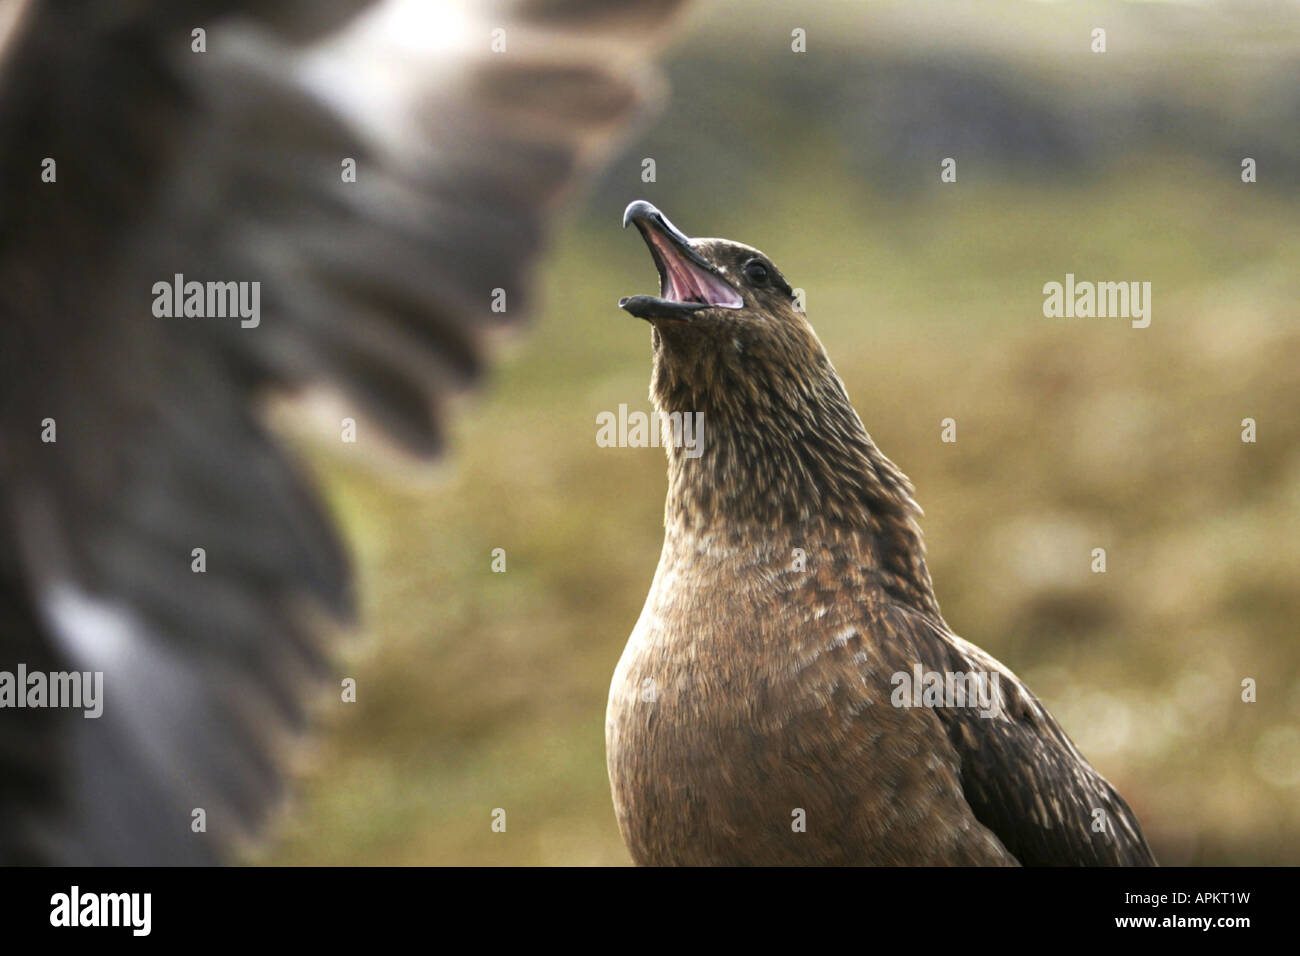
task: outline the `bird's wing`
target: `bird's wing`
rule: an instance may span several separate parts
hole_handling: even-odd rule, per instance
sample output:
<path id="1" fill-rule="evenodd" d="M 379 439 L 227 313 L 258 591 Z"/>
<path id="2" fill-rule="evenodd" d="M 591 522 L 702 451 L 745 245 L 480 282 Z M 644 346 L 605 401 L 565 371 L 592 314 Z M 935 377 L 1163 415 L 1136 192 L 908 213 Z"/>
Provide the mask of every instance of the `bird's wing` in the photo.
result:
<path id="1" fill-rule="evenodd" d="M 925 613 L 895 603 L 884 608 L 879 627 L 888 633 L 892 666 L 912 676 L 918 663 L 922 671 L 948 675 L 985 674 L 993 707 L 984 707 L 967 697 L 964 706 L 951 706 L 951 700 L 934 709 L 959 760 L 959 781 L 965 799 L 975 816 L 1024 865 L 1156 865 L 1132 811 L 1111 785 L 1082 756 L 1046 708 L 1012 672 L 986 652 L 956 636 Z"/>
<path id="2" fill-rule="evenodd" d="M 103 672 L 102 717 L 82 717 L 82 710 L 0 710 L 0 859 L 91 863 L 204 862 L 222 858 L 263 825 L 281 790 L 285 745 L 303 728 L 309 692 L 324 675 L 323 622 L 348 618 L 352 604 L 347 558 L 310 487 L 260 421 L 258 405 L 267 392 L 324 386 L 335 391 L 344 409 L 414 452 L 438 451 L 446 397 L 477 379 L 495 329 L 518 324 L 533 301 L 531 275 L 552 214 L 570 186 L 604 156 L 657 92 L 650 61 L 680 0 L 516 0 L 461 5 L 389 0 L 346 19 L 365 4 L 348 0 L 177 0 L 103 5 L 8 1 L 0 18 L 0 289 L 0 670 Z M 171 291 L 179 282 L 185 305 L 169 317 Z"/>

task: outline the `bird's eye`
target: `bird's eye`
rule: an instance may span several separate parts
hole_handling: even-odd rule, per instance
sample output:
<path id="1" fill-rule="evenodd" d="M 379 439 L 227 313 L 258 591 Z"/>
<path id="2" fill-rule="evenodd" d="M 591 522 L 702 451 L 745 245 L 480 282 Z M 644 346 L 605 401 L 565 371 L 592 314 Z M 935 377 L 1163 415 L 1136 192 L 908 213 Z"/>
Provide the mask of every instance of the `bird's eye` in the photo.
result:
<path id="1" fill-rule="evenodd" d="M 754 284 L 759 285 L 766 283 L 769 277 L 769 271 L 765 264 L 760 261 L 755 259 L 746 263 L 744 267 L 744 273 L 748 281 Z"/>

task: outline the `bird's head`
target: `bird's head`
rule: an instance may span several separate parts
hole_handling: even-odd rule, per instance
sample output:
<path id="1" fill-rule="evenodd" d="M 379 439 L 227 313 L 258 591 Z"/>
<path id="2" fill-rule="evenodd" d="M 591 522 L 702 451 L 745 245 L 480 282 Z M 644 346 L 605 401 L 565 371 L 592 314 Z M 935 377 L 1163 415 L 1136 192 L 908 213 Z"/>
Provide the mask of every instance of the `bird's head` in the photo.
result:
<path id="1" fill-rule="evenodd" d="M 794 292 L 780 271 L 764 253 L 748 245 L 723 239 L 687 237 L 651 204 L 640 199 L 627 206 L 622 224 L 636 226 L 647 244 L 660 277 L 660 294 L 627 296 L 618 303 L 624 310 L 652 324 L 655 353 L 655 394 L 662 407 L 675 405 L 669 392 L 676 388 L 697 398 L 699 389 L 709 388 L 718 399 L 736 387 L 782 388 L 782 379 L 830 370 L 824 351 L 797 304 Z"/>
<path id="2" fill-rule="evenodd" d="M 771 318 L 799 322 L 793 292 L 786 280 L 765 254 L 747 245 L 723 239 L 688 238 L 651 204 L 639 199 L 626 207 L 623 226 L 635 225 L 647 243 L 660 277 L 660 296 L 640 295 L 622 298 L 618 304 L 627 311 L 660 327 L 683 326 L 688 335 L 723 335 Z"/>
<path id="3" fill-rule="evenodd" d="M 826 352 L 797 303 L 790 285 L 765 254 L 749 246 L 729 240 L 688 238 L 649 202 L 635 201 L 626 208 L 623 225 L 635 224 L 649 247 L 661 280 L 660 295 L 624 297 L 619 306 L 651 324 L 654 356 L 651 390 L 667 438 L 669 477 L 665 522 L 669 528 L 735 527 L 817 523 L 871 533 L 871 545 L 893 591 L 917 606 L 938 608 L 933 599 L 910 481 L 874 446 Z M 698 445 L 692 452 L 676 442 L 676 417 L 695 416 Z"/>

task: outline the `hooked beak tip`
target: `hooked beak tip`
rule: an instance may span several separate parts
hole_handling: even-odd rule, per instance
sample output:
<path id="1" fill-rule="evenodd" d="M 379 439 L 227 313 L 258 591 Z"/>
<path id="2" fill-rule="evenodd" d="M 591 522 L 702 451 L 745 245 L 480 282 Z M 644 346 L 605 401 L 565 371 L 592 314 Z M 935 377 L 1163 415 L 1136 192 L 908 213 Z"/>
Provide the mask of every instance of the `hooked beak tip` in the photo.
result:
<path id="1" fill-rule="evenodd" d="M 636 220 L 659 215 L 657 208 L 647 201 L 637 200 L 630 203 L 626 208 L 623 215 L 622 224 L 624 228 Z"/>

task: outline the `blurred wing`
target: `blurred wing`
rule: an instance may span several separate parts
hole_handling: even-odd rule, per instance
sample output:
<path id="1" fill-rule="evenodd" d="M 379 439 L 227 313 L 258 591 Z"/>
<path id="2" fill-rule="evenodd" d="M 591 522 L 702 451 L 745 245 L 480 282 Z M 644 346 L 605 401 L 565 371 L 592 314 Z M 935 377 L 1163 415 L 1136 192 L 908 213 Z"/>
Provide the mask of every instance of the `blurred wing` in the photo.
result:
<path id="1" fill-rule="evenodd" d="M 1112 786 L 1089 765 L 1051 715 L 1015 675 L 987 653 L 947 631 L 919 612 L 892 604 L 885 625 L 910 662 L 898 662 L 910 672 L 912 662 L 920 662 L 925 669 L 943 673 L 996 675 L 1002 701 L 995 716 L 983 716 L 972 706 L 934 708 L 959 759 L 959 779 L 964 797 L 974 814 L 1024 866 L 1150 866 L 1156 864 L 1133 813 Z"/>
<path id="2" fill-rule="evenodd" d="M 361 3 L 170 2 L 124 5 L 28 4 L 5 46 L 0 72 L 0 288 L 0 669 L 103 671 L 103 715 L 0 708 L 0 859 L 91 863 L 204 862 L 220 859 L 260 829 L 280 793 L 286 746 L 304 726 L 310 691 L 324 678 L 324 620 L 345 620 L 352 606 L 347 559 L 311 490 L 259 420 L 260 395 L 322 385 L 408 450 L 432 455 L 440 448 L 445 399 L 479 378 L 494 330 L 519 324 L 532 303 L 531 275 L 551 217 L 567 191 L 639 117 L 657 89 L 647 65 L 677 0 L 546 0 L 461 6 L 399 0 L 351 14 Z"/>

